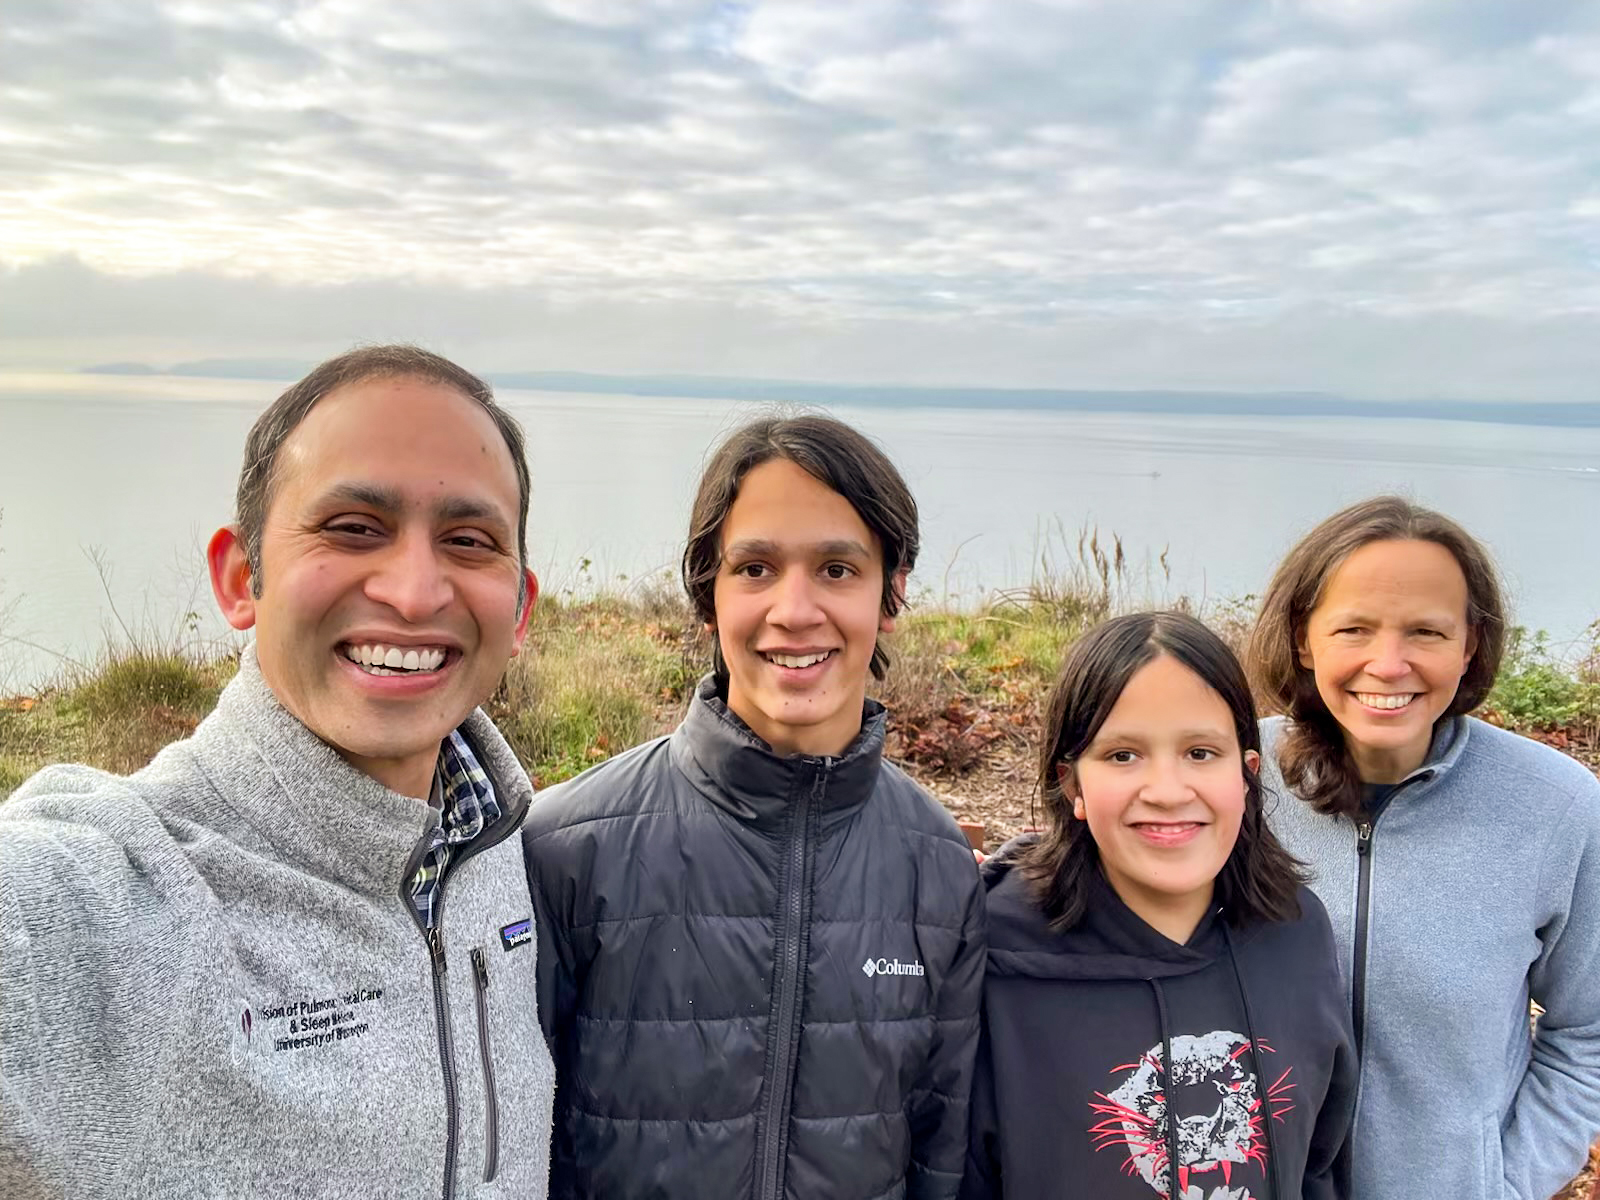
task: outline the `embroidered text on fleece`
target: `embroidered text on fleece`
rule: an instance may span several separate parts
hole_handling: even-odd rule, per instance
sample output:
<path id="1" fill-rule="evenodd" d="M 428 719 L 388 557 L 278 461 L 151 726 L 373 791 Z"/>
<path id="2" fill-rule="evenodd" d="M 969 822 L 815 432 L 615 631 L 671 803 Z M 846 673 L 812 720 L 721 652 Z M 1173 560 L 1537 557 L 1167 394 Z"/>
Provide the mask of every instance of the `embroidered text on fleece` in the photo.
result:
<path id="1" fill-rule="evenodd" d="M 778 756 L 729 711 L 707 678 L 675 734 L 631 751 L 539 796 L 524 834 L 539 915 L 541 1008 L 559 1072 L 551 1196 L 609 1200 L 719 1197 L 782 1200 L 953 1197 L 961 1171 L 983 965 L 981 889 L 970 850 L 950 814 L 881 756 L 885 710 L 870 701 L 860 737 L 839 757 Z"/>
<path id="2" fill-rule="evenodd" d="M 1166 1195 L 1174 1156 L 1182 1200 L 1344 1200 L 1349 1196 L 1346 1139 L 1354 1099 L 1355 1063 L 1348 1018 L 1338 1002 L 1338 978 L 1328 920 L 1312 893 L 1302 888 L 1300 919 L 1229 928 L 1214 909 L 1182 946 L 1163 936 L 1134 914 L 1096 871 L 1084 918 L 1066 932 L 1053 930 L 1014 857 L 1038 836 L 1024 834 L 987 861 L 989 943 L 983 1026 L 973 1097 L 969 1161 L 962 1200 L 1151 1199 Z"/>
<path id="3" fill-rule="evenodd" d="M 1328 909 L 1339 949 L 1347 1005 L 1355 1000 L 1361 1081 L 1353 1134 L 1355 1195 L 1364 1200 L 1407 1200 L 1426 1195 L 1462 1200 L 1547 1200 L 1581 1168 L 1587 1146 L 1600 1131 L 1600 780 L 1568 756 L 1470 717 L 1441 721 L 1424 765 L 1397 787 L 1363 838 L 1357 823 L 1321 814 L 1286 791 L 1275 757 L 1284 719 L 1263 721 L 1263 776 L 1269 820 L 1285 845 L 1312 868 L 1311 885 Z M 1530 996 L 1546 1009 L 1531 1040 L 1528 1018 Z"/>
<path id="4" fill-rule="evenodd" d="M 238 676 L 196 733 L 126 779 L 79 767 L 47 768 L 0 807 L 0 1193 L 8 1197 L 375 1196 L 545 1195 L 553 1074 L 535 1014 L 536 949 L 530 937 L 511 945 L 500 931 L 532 916 L 516 831 L 532 793 L 511 752 L 481 712 L 460 727 L 507 811 L 449 866 L 432 950 L 404 893 L 438 812 L 357 772 L 277 703 L 247 651 Z"/>

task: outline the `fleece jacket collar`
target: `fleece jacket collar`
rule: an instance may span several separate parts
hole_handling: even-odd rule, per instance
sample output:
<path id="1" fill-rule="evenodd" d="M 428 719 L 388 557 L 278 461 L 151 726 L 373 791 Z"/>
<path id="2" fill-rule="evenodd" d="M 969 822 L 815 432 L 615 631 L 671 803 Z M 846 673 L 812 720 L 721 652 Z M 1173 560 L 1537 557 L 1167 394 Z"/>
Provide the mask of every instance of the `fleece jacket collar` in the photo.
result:
<path id="1" fill-rule="evenodd" d="M 244 650 L 237 675 L 224 691 L 215 710 L 186 745 L 212 781 L 214 802 L 233 810 L 275 846 L 284 859 L 363 894 L 384 898 L 399 894 L 410 863 L 424 834 L 439 823 L 440 813 L 425 801 L 396 793 L 353 767 L 281 705 L 262 677 L 253 646 Z M 531 789 L 510 750 L 481 711 L 473 711 L 460 727 L 480 763 L 497 782 L 503 804 L 502 829 L 483 831 L 486 846 L 518 825 L 531 799 Z"/>
<path id="2" fill-rule="evenodd" d="M 869 699 L 864 706 L 862 730 L 840 756 L 779 755 L 728 708 L 711 674 L 698 684 L 686 718 L 672 736 L 670 751 L 674 762 L 702 795 L 735 818 L 765 829 L 780 829 L 786 824 L 793 800 L 805 789 L 822 785 L 818 806 L 825 820 L 859 808 L 871 796 L 881 765 L 886 717 L 884 706 Z"/>

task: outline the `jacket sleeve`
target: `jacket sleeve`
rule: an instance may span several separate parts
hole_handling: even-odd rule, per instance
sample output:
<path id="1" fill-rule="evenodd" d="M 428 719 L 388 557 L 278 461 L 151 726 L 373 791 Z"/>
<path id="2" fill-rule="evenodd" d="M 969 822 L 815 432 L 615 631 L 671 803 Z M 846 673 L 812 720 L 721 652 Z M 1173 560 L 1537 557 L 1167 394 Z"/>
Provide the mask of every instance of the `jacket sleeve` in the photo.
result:
<path id="1" fill-rule="evenodd" d="M 959 945 L 935 999 L 935 1028 L 932 1047 L 921 1087 L 911 1098 L 911 1161 L 906 1193 L 909 1200 L 948 1200 L 957 1194 L 966 1155 L 969 1101 L 979 1033 L 979 1018 L 986 953 L 983 887 L 969 854 L 965 863 L 968 892 Z"/>
<path id="2" fill-rule="evenodd" d="M 969 1131 L 966 1164 L 959 1194 L 960 1200 L 1001 1200 L 1002 1183 L 998 1153 L 998 1119 L 995 1095 L 992 1050 L 985 1020 L 981 1033 L 975 1068 L 969 1115 Z"/>
<path id="3" fill-rule="evenodd" d="M 1546 1200 L 1569 1182 L 1582 1166 L 1589 1146 L 1600 1130 L 1600 985 L 1600 834 L 1600 782 L 1581 787 L 1568 811 L 1553 824 L 1539 884 L 1541 899 L 1549 897 L 1548 921 L 1539 931 L 1542 949 L 1529 974 L 1530 995 L 1544 1010 L 1534 1033 L 1530 1063 L 1514 1099 L 1502 1136 L 1502 1152 L 1507 1193 L 1521 1200 Z"/>
<path id="4" fill-rule="evenodd" d="M 1308 1151 L 1302 1189 L 1303 1200 L 1348 1200 L 1352 1193 L 1352 1146 L 1349 1135 L 1353 1119 L 1359 1071 L 1348 1009 L 1341 1003 L 1338 1007 L 1342 1017 L 1340 1036 L 1337 1043 L 1328 1087 L 1317 1115 Z M 1339 994 L 1336 975 L 1332 981 L 1333 994 Z"/>
<path id="5" fill-rule="evenodd" d="M 574 950 L 569 936 L 570 920 L 562 895 L 564 889 L 561 872 L 543 861 L 550 847 L 530 831 L 524 835 L 524 858 L 535 917 L 537 948 L 537 1006 L 540 1025 L 557 1071 L 558 1089 L 564 1073 L 562 1041 L 575 1016 L 577 993 Z"/>

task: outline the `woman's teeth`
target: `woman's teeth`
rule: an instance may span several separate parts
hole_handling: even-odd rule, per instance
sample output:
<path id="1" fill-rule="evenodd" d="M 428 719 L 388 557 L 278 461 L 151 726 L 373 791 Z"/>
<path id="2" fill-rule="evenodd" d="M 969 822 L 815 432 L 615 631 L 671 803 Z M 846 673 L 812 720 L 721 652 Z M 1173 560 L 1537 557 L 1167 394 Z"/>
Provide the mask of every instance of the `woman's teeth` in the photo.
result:
<path id="1" fill-rule="evenodd" d="M 399 673 L 429 673 L 440 669 L 447 656 L 447 651 L 441 648 L 403 648 L 378 644 L 364 645 L 347 645 L 342 648 L 346 657 L 372 675 L 391 675 Z"/>
<path id="2" fill-rule="evenodd" d="M 1390 710 L 1403 708 L 1410 704 L 1415 697 L 1415 693 L 1401 694 L 1381 694 L 1356 692 L 1355 696 L 1363 704 L 1369 707 Z"/>

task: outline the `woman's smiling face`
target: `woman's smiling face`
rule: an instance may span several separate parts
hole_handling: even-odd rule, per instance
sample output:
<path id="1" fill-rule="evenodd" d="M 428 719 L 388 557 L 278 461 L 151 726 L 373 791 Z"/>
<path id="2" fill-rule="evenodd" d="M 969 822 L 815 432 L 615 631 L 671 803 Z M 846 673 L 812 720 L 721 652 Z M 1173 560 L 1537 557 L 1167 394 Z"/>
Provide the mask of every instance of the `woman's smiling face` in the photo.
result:
<path id="1" fill-rule="evenodd" d="M 1368 543 L 1350 554 L 1330 576 L 1297 647 L 1300 665 L 1312 671 L 1320 698 L 1341 729 L 1365 783 L 1394 783 L 1424 763 L 1436 721 L 1449 710 L 1476 648 L 1476 635 L 1469 624 L 1467 580 L 1451 551 L 1434 542 L 1416 540 L 1385 540 Z"/>

